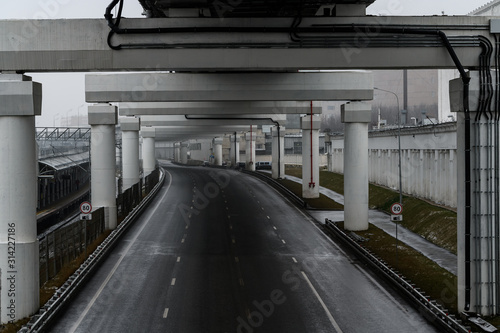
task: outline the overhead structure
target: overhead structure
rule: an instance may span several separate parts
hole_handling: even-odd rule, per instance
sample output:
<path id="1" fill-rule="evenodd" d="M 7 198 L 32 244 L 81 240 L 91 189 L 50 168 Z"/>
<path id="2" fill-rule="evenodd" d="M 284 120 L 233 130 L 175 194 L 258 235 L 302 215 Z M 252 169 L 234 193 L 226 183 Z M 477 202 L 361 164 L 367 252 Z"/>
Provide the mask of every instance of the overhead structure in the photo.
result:
<path id="1" fill-rule="evenodd" d="M 119 111 L 121 116 L 165 115 L 203 115 L 212 114 L 232 116 L 236 116 L 242 114 L 248 115 L 269 114 L 302 114 L 310 111 L 308 102 L 288 101 L 277 101 L 255 102 L 243 101 L 213 102 L 207 101 L 205 102 L 128 102 L 119 104 Z M 321 107 L 314 107 L 312 111 L 315 115 L 322 112 Z"/>
<path id="2" fill-rule="evenodd" d="M 367 100 L 373 99 L 373 73 L 361 71 L 326 73 L 320 72 L 282 73 L 232 73 L 228 74 L 210 73 L 137 73 L 115 74 L 87 74 L 85 80 L 85 97 L 87 102 L 92 103 L 119 102 L 186 102 L 257 101 L 300 101 Z"/>
<path id="3" fill-rule="evenodd" d="M 110 16 L 112 32 L 108 39 L 107 32 L 111 31 L 106 20 L 98 19 L 54 20 L 20 20 L 0 21 L 0 68 L 5 71 L 42 72 L 65 71 L 85 72 L 90 71 L 230 71 L 290 71 L 320 69 L 350 69 L 455 68 L 455 64 L 446 51 L 444 40 L 437 35 L 439 31 L 450 37 L 450 41 L 465 67 L 476 67 L 478 63 L 478 47 L 483 36 L 494 45 L 494 39 L 490 32 L 490 18 L 478 16 L 459 17 L 449 16 L 417 17 L 373 17 L 358 13 L 354 16 L 278 17 L 243 18 L 239 17 L 200 17 L 181 17 L 138 19 L 121 18 L 119 26 L 114 26 L 114 21 Z M 239 1 L 213 1 L 226 4 Z"/>

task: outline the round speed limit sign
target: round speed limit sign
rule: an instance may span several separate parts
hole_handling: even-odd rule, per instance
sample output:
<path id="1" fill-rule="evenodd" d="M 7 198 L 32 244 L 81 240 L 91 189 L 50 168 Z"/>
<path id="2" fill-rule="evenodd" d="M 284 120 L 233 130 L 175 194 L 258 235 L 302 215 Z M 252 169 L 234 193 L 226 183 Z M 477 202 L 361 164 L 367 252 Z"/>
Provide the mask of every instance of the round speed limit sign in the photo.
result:
<path id="1" fill-rule="evenodd" d="M 394 203 L 391 207 L 390 209 L 392 214 L 395 215 L 400 215 L 402 213 L 403 209 L 403 208 L 402 204 L 398 203 Z"/>
<path id="2" fill-rule="evenodd" d="M 80 210 L 82 214 L 87 214 L 91 213 L 92 209 L 90 202 L 82 202 L 80 206 Z"/>

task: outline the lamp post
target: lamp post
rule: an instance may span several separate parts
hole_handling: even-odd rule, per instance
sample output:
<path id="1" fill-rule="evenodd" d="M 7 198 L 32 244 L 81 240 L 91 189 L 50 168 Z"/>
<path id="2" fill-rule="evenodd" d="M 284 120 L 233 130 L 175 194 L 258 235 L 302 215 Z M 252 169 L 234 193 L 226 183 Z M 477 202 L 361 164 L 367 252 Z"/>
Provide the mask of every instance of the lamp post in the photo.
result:
<path id="1" fill-rule="evenodd" d="M 393 94 L 396 98 L 398 111 L 398 115 L 397 119 L 398 123 L 398 158 L 399 186 L 399 202 L 402 208 L 403 201 L 402 203 L 402 184 L 401 161 L 401 122 L 399 100 L 397 94 L 391 91 L 378 88 L 374 87 L 375 90 L 377 90 Z M 398 265 L 398 223 L 396 219 L 396 268 Z"/>
<path id="2" fill-rule="evenodd" d="M 402 182 L 401 161 L 401 119 L 400 114 L 399 99 L 396 93 L 395 93 L 391 91 L 378 88 L 374 87 L 374 90 L 377 90 L 393 94 L 396 98 L 398 110 L 398 115 L 397 119 L 398 125 L 398 158 L 399 186 L 399 202 L 401 205 L 403 204 L 402 199 Z"/>

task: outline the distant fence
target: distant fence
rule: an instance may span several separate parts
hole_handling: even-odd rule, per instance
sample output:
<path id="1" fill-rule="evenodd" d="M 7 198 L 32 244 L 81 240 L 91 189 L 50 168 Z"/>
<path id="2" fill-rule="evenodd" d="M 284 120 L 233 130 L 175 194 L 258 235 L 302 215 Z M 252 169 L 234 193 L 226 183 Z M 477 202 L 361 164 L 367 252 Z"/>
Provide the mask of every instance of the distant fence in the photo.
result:
<path id="1" fill-rule="evenodd" d="M 96 240 L 105 230 L 105 217 L 104 208 L 100 208 L 92 213 L 92 220 L 80 221 L 67 225 L 48 234 L 44 238 L 40 239 L 39 248 L 40 276 L 40 286 L 52 278 L 66 265 L 86 251 L 86 248 Z M 117 203 L 118 216 L 123 218 L 127 216 L 133 208 L 137 206 L 146 195 L 149 194 L 160 179 L 160 172 L 158 168 L 145 178 L 144 188 L 141 181 L 118 196 Z"/>
<path id="2" fill-rule="evenodd" d="M 40 279 L 40 286 L 55 276 L 62 268 L 80 255 L 85 252 L 86 248 L 96 240 L 104 231 L 105 222 L 104 219 L 104 208 L 100 208 L 92 213 L 92 220 L 80 221 L 71 224 L 47 234 L 44 238 L 40 240 L 39 247 Z"/>

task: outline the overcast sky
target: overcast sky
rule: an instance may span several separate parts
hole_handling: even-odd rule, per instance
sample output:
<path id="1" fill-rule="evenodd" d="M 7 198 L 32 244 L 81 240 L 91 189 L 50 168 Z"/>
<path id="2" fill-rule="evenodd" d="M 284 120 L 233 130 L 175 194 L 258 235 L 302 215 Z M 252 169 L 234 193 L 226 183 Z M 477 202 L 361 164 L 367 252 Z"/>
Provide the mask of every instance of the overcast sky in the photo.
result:
<path id="1" fill-rule="evenodd" d="M 62 118 L 86 114 L 84 95 L 84 75 L 75 73 L 59 74 L 46 74 L 30 73 L 34 80 L 43 83 L 43 105 L 42 116 L 37 117 L 37 126 L 48 126 L 59 125 Z M 2 2 L 0 13 L 0 19 L 69 18 L 102 18 L 106 8 L 112 0 L 17 0 L 13 1 L 1 0 Z M 368 8 L 368 14 L 375 15 L 443 15 L 464 15 L 491 1 L 487 0 L 378 0 Z M 142 8 L 137 0 L 127 0 L 124 4 L 123 17 L 142 17 Z"/>

